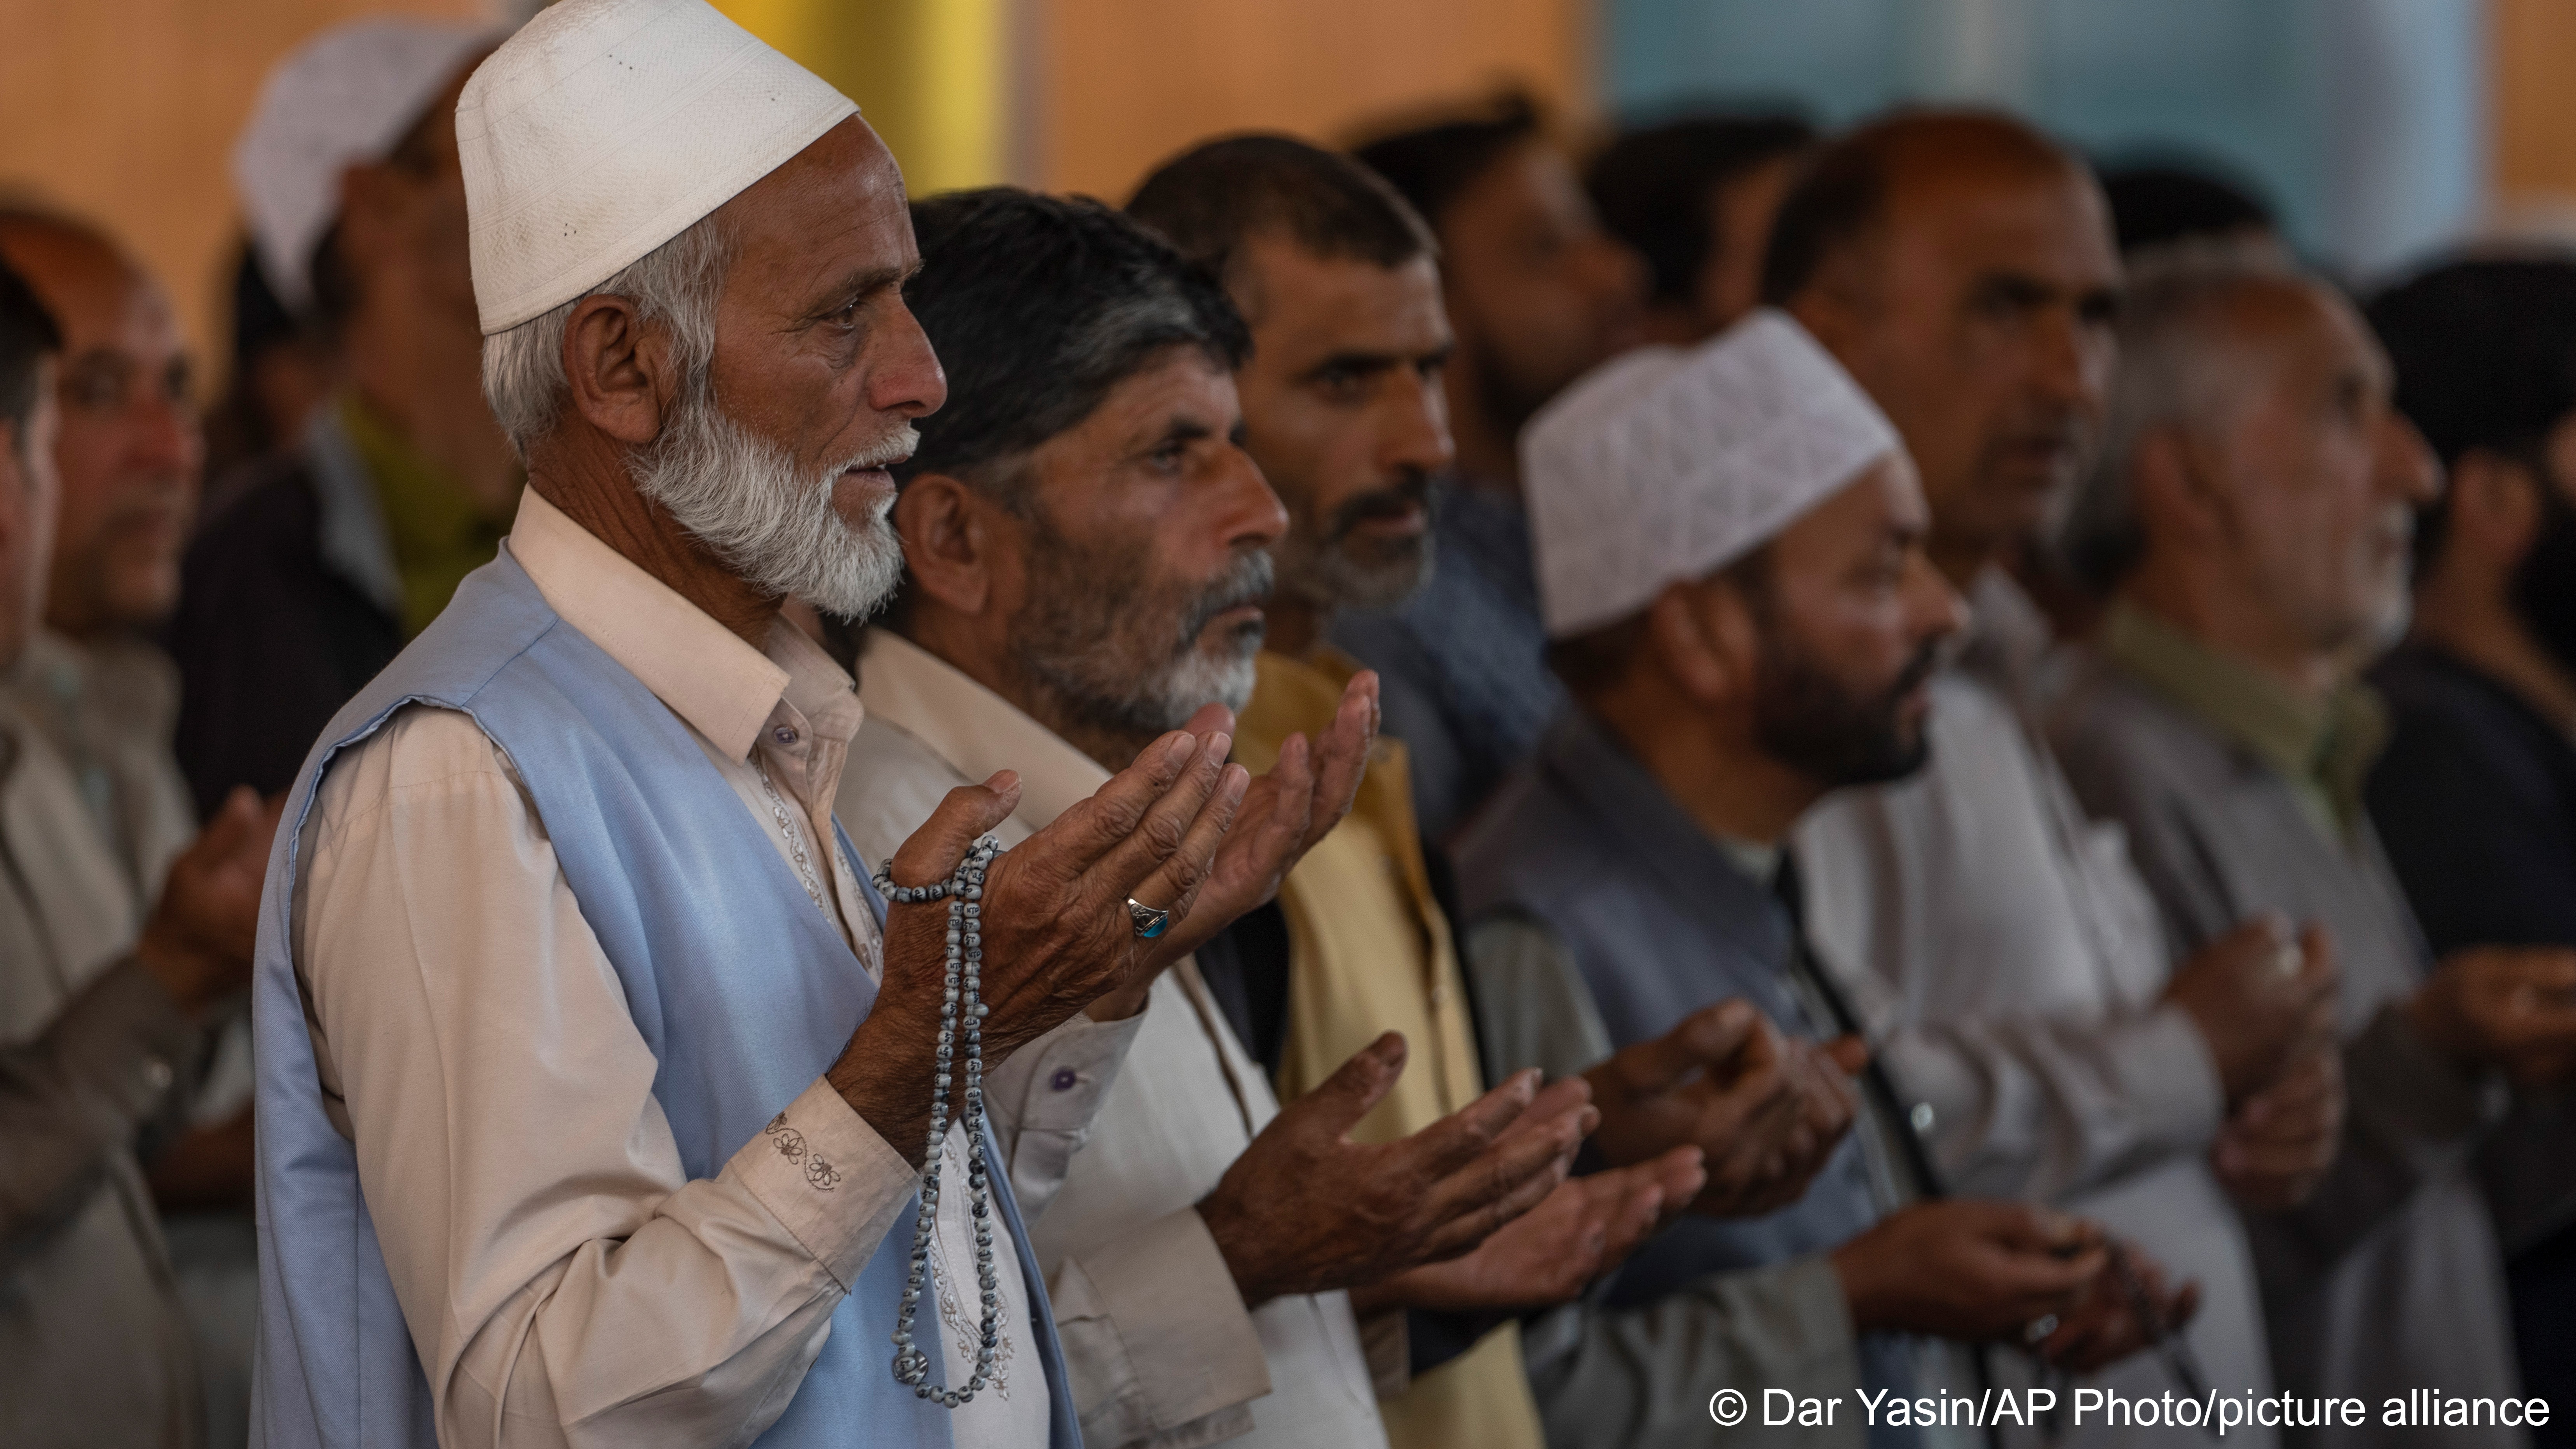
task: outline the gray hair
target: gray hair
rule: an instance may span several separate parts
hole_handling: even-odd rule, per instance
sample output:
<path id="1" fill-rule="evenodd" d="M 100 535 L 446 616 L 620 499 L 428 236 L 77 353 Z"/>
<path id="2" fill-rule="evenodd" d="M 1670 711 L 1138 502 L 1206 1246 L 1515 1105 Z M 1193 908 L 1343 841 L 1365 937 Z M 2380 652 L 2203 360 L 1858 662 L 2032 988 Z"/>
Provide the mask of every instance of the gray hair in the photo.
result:
<path id="1" fill-rule="evenodd" d="M 484 338 L 482 364 L 483 387 L 487 403 L 524 464 L 533 445 L 553 430 L 569 386 L 562 359 L 570 314 L 590 295 L 611 295 L 633 300 L 644 319 L 669 329 L 685 397 L 703 391 L 715 344 L 716 308 L 731 255 L 730 238 L 712 213 L 583 294 L 525 322 Z"/>
<path id="2" fill-rule="evenodd" d="M 2103 594 L 2113 590 L 2144 554 L 2145 541 L 2134 485 L 2136 455 L 2151 434 L 2174 427 L 2204 436 L 2229 426 L 2245 401 L 2248 356 L 2241 336 L 2231 324 L 2233 308 L 2250 292 L 2304 284 L 2303 275 L 2273 255 L 2243 251 L 2206 252 L 2177 251 L 2133 272 L 2118 326 L 2119 357 L 2102 445 L 2073 498 L 2057 539 L 2060 556 L 2076 578 Z"/>

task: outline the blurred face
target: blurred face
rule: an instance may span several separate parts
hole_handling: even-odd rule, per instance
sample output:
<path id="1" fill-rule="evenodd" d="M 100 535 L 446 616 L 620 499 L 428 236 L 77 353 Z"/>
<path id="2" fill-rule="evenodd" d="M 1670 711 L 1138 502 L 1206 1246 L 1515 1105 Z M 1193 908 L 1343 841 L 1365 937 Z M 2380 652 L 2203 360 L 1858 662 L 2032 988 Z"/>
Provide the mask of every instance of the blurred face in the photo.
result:
<path id="1" fill-rule="evenodd" d="M 1323 607 L 1389 608 L 1415 593 L 1430 566 L 1427 485 L 1452 457 L 1440 376 L 1451 345 L 1435 263 L 1426 255 L 1392 268 L 1352 259 L 1319 259 L 1286 239 L 1254 238 L 1236 259 L 1238 299 L 1253 322 L 1255 353 L 1238 375 L 1248 450 L 1288 511 L 1289 529 L 1274 548 L 1280 589 Z"/>
<path id="2" fill-rule="evenodd" d="M 912 423 L 946 401 L 945 376 L 900 292 L 919 262 L 899 173 L 872 131 L 853 117 L 720 210 L 734 251 L 717 308 L 715 350 L 702 384 L 675 400 L 662 434 L 632 462 L 639 488 L 737 574 L 774 595 L 801 597 L 828 612 L 863 618 L 882 604 L 901 575 L 901 549 L 887 516 L 896 495 L 887 469 L 909 457 L 916 441 Z"/>
<path id="3" fill-rule="evenodd" d="M 1693 295 L 1703 336 L 1713 336 L 1758 306 L 1763 257 L 1773 221 L 1801 157 L 1791 153 L 1767 161 L 1743 173 L 1716 189 L 1709 198 L 1710 233 L 1715 243 L 1698 279 Z"/>
<path id="4" fill-rule="evenodd" d="M 0 419 L 0 670 L 14 664 L 22 654 L 42 614 L 58 489 L 54 464 L 58 411 L 53 389 L 53 362 L 49 359 L 39 366 L 37 399 L 23 427 L 12 420 Z"/>
<path id="5" fill-rule="evenodd" d="M 1751 688 L 1757 741 L 1770 757 L 1792 767 L 1821 790 L 1899 779 L 1920 769 L 1927 756 L 1928 682 L 1937 665 L 1939 645 L 1964 623 L 1961 600 L 1925 557 L 1926 508 L 1911 464 L 1893 456 L 1871 467 L 1772 541 L 1755 579 L 1743 591 L 1758 626 L 1760 653 Z"/>
<path id="6" fill-rule="evenodd" d="M 1825 285 L 1844 294 L 1821 318 L 1802 296 L 1798 309 L 1896 423 L 1920 471 L 1933 519 L 1933 554 L 1954 578 L 1964 578 L 2012 541 L 2039 527 L 2051 495 L 2072 482 L 2100 425 L 2114 353 L 2113 324 L 2119 271 L 2103 203 L 2089 175 L 2030 163 L 1920 157 L 1896 162 L 1882 232 L 1830 267 Z"/>
<path id="7" fill-rule="evenodd" d="M 454 121 L 455 103 L 478 58 L 464 67 L 429 106 L 419 127 L 385 161 L 352 167 L 343 178 L 339 246 L 361 275 L 360 288 L 395 287 L 405 289 L 420 310 L 472 335 L 479 347 L 480 325 L 471 280 L 467 206 Z"/>
<path id="8" fill-rule="evenodd" d="M 1581 374 L 1635 340 L 1644 287 L 1643 264 L 1602 229 L 1564 155 L 1534 140 L 1507 152 L 1455 198 L 1439 221 L 1451 315 L 1462 353 L 1471 354 L 1474 403 L 1499 432 L 1513 435 L 1539 408 Z"/>
<path id="9" fill-rule="evenodd" d="M 93 238 L 39 223 L 0 227 L 0 250 L 51 310 L 67 339 L 57 370 L 60 419 L 55 455 L 61 490 L 45 616 L 51 626 L 77 638 L 156 625 L 176 607 L 180 557 L 195 514 L 203 443 L 191 394 L 191 373 L 174 316 L 158 287 Z"/>
<path id="10" fill-rule="evenodd" d="M 2239 304 L 2236 337 L 2248 360 L 2246 398 L 2232 423 L 2219 436 L 2213 461 L 2223 545 L 2231 562 L 2284 637 L 2311 651 L 2337 650 L 2395 630 L 2405 617 L 2413 510 L 2438 488 L 2438 472 L 2420 437 L 2390 406 L 2390 367 L 2362 321 L 2341 298 L 2310 284 L 2285 284 Z"/>
<path id="11" fill-rule="evenodd" d="M 1287 516 L 1242 445 L 1243 423 L 1232 376 L 1195 347 L 1177 346 L 1117 385 L 1086 420 L 1031 452 L 1019 482 L 1030 504 L 1019 526 L 1024 595 L 1010 626 L 1011 659 L 1038 696 L 1031 711 L 1067 737 L 1106 738 L 1130 754 L 1215 700 L 1238 710 L 1248 701 L 1272 583 L 1269 550 L 1287 528 Z"/>

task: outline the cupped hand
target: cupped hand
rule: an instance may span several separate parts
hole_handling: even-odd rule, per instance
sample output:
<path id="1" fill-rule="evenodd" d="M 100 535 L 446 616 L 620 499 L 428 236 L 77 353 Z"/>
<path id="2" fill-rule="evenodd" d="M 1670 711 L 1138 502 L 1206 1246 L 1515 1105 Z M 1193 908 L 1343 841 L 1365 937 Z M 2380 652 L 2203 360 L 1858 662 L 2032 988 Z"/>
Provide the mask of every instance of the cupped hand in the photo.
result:
<path id="1" fill-rule="evenodd" d="M 1680 1146 L 1651 1161 L 1573 1178 L 1558 1185 L 1537 1207 L 1502 1227 L 1471 1252 L 1353 1290 L 1354 1307 L 1364 1315 L 1389 1306 L 1453 1312 L 1519 1312 L 1571 1301 L 1598 1278 L 1616 1267 L 1696 1197 L 1705 1179 L 1699 1151 Z"/>
<path id="2" fill-rule="evenodd" d="M 2246 1103 L 2225 1123 L 2212 1149 L 2212 1164 L 2222 1185 L 2244 1206 L 2259 1211 L 2283 1211 L 2305 1202 L 2332 1165 L 2340 1145 L 2345 1102 L 2340 1052 L 2329 1047 L 2313 1050 L 2293 1063 L 2280 1080 Z"/>
<path id="3" fill-rule="evenodd" d="M 2170 1288 L 2163 1268 L 2132 1244 L 2120 1244 L 2116 1250 L 2137 1282 L 2135 1294 L 2121 1271 L 2122 1262 L 2114 1260 L 2095 1279 L 2074 1311 L 2063 1316 L 2057 1328 L 2032 1348 L 2042 1359 L 2073 1374 L 2090 1374 L 2106 1368 L 2185 1328 L 2196 1314 L 2202 1300 L 2199 1285 L 2191 1280 Z"/>
<path id="4" fill-rule="evenodd" d="M 1978 1199 L 1947 1199 L 1913 1204 L 1890 1215 L 1831 1253 L 1856 1325 L 1865 1331 L 1894 1330 L 1974 1342 L 2019 1341 L 2029 1324 L 2052 1315 L 2062 1319 L 2075 1312 L 2107 1263 L 2106 1236 L 2089 1222 L 2025 1203 Z"/>
<path id="5" fill-rule="evenodd" d="M 255 950 L 258 911 L 269 853 L 286 803 L 283 793 L 265 802 L 247 787 L 236 787 L 192 843 L 174 861 L 135 948 L 138 961 L 192 1015 L 248 984 Z"/>
<path id="6" fill-rule="evenodd" d="M 1800 1196 L 1851 1124 L 1854 1100 L 1846 1073 L 1832 1057 L 1784 1036 L 1750 1003 L 1732 999 L 1695 1012 L 1662 1037 L 1626 1048 L 1586 1072 L 1603 1123 L 1594 1140 L 1606 1160 L 1621 1165 L 1648 1160 L 1678 1146 L 1698 1146 L 1704 1155 L 1708 1181 L 1690 1208 L 1713 1217 L 1747 1217 L 1773 1211 Z"/>
<path id="7" fill-rule="evenodd" d="M 2410 1013 L 2420 1035 L 2464 1064 L 2501 1069 L 2520 1085 L 2531 1087 L 2559 1084 L 2576 1072 L 2576 951 L 2550 947 L 2474 947 L 2446 955 L 2410 1004 Z"/>
<path id="8" fill-rule="evenodd" d="M 1356 1054 L 1321 1085 L 1285 1107 L 1231 1166 L 1198 1209 L 1248 1306 L 1277 1297 L 1356 1287 L 1466 1254 L 1547 1198 L 1565 1180 L 1575 1149 L 1597 1121 L 1580 1078 L 1541 1088 L 1537 1071 L 1521 1072 L 1477 1101 L 1409 1137 L 1385 1144 L 1354 1144 L 1347 1134 L 1394 1085 L 1407 1059 L 1402 1035 L 1390 1032 Z"/>
<path id="9" fill-rule="evenodd" d="M 2180 1008 L 2199 1030 L 2216 1064 L 2228 1104 L 2236 1107 L 2271 1083 L 2295 1056 L 2334 1039 L 2334 1009 L 2338 970 L 2329 936 L 2313 923 L 2294 935 L 2285 918 L 2269 914 L 2256 916 L 2198 951 L 2174 973 L 2164 999 Z"/>

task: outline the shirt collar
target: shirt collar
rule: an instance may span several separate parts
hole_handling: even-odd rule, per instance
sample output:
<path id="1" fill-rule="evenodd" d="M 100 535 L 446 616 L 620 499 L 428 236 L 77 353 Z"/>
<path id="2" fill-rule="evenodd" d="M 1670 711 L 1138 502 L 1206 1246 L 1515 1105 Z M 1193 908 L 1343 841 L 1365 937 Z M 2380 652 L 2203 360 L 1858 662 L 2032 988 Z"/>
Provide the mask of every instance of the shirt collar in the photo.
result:
<path id="1" fill-rule="evenodd" d="M 2247 661 L 2215 649 L 2124 598 L 2115 602 L 2105 621 L 2100 646 L 2106 659 L 2161 693 L 2298 786 L 2340 829 L 2348 832 L 2360 822 L 2362 786 L 2388 735 L 2385 707 L 2368 685 L 2347 681 L 2321 699 L 2308 698 Z"/>
<path id="2" fill-rule="evenodd" d="M 759 730 L 795 681 L 818 705 L 834 685 L 846 694 L 849 677 L 782 618 L 773 627 L 766 655 L 595 536 L 531 488 L 525 491 L 506 545 L 553 610 L 728 756 L 748 757 Z"/>
<path id="3" fill-rule="evenodd" d="M 904 730 L 966 777 L 979 782 L 998 770 L 1011 769 L 1021 776 L 1022 800 L 1014 815 L 1032 831 L 1044 828 L 1066 810 L 1097 792 L 1111 773 L 1006 699 L 937 656 L 885 628 L 871 628 L 862 647 L 859 694 L 864 708 L 875 718 Z"/>

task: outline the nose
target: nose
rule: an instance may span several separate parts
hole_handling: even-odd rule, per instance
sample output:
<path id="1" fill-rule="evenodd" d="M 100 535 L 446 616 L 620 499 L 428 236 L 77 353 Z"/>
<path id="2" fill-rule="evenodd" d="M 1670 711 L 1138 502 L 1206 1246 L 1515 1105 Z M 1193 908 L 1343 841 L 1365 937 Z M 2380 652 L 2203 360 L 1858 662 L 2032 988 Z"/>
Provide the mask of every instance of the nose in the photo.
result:
<path id="1" fill-rule="evenodd" d="M 897 302 L 888 323 L 871 341 L 865 397 L 870 407 L 880 413 L 899 413 L 914 420 L 936 412 L 947 400 L 948 387 L 943 368 L 926 334 L 907 306 Z"/>
<path id="2" fill-rule="evenodd" d="M 1918 549 L 1908 563 L 1906 599 L 1914 640 L 1920 645 L 1940 642 L 1956 636 L 1967 627 L 1969 616 L 1966 601 L 1944 575 Z"/>
<path id="3" fill-rule="evenodd" d="M 1446 470 L 1454 457 L 1454 446 L 1446 421 L 1446 393 L 1435 379 L 1406 368 L 1404 384 L 1393 390 L 1388 406 L 1391 414 L 1378 461 L 1382 474 L 1412 470 L 1431 475 Z"/>
<path id="4" fill-rule="evenodd" d="M 2404 415 L 2392 409 L 2386 412 L 2374 439 L 2374 479 L 2383 495 L 2418 506 L 2431 503 L 2440 495 L 2443 480 L 2440 464 L 2420 430 Z"/>
<path id="5" fill-rule="evenodd" d="M 2108 342 L 2096 337 L 2071 308 L 2051 309 L 2038 331 L 2032 375 L 2033 387 L 2053 405 L 2090 414 L 2100 411 L 2106 400 L 2111 358 Z"/>
<path id="6" fill-rule="evenodd" d="M 1229 552 L 1264 551 L 1284 535 L 1290 525 L 1287 512 L 1252 457 L 1240 447 L 1229 447 L 1219 466 L 1225 471 L 1220 485 L 1222 502 L 1216 513 L 1225 546 Z"/>
<path id="7" fill-rule="evenodd" d="M 202 436 L 194 413 L 182 398 L 159 389 L 148 390 L 133 415 L 133 429 L 129 436 L 130 456 L 140 471 L 194 483 Z"/>

